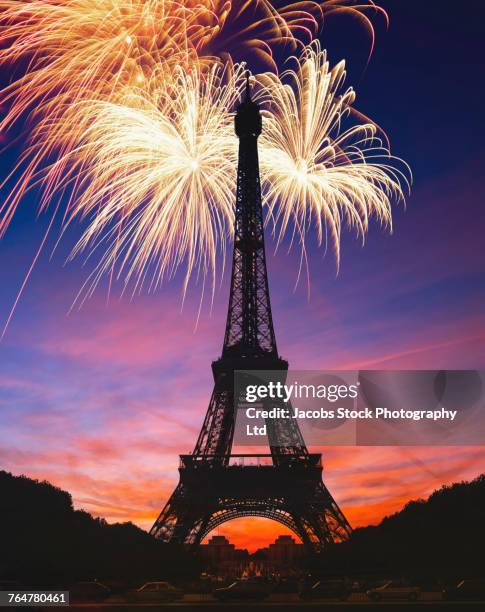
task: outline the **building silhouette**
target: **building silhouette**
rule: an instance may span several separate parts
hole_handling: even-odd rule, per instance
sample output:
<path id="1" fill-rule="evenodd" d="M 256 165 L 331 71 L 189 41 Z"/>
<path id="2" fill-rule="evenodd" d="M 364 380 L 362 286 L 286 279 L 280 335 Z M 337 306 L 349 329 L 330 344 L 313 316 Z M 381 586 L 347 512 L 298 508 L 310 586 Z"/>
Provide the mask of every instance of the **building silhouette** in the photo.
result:
<path id="1" fill-rule="evenodd" d="M 301 560 L 304 554 L 304 547 L 301 543 L 297 543 L 290 535 L 279 535 L 274 543 L 270 544 L 268 548 L 267 559 L 267 563 L 270 568 L 276 571 L 283 571 L 295 568 Z"/>
<path id="2" fill-rule="evenodd" d="M 223 575 L 242 575 L 249 559 L 249 554 L 247 550 L 243 549 L 237 549 L 224 535 L 214 535 L 205 543 L 200 545 L 199 550 L 200 555 L 209 571 L 213 571 Z"/>

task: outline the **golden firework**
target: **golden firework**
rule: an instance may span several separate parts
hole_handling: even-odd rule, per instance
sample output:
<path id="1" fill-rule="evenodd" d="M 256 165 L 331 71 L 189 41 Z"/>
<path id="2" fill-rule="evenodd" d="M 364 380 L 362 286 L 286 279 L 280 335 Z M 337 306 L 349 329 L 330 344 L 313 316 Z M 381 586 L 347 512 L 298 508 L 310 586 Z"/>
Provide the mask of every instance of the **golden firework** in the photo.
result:
<path id="1" fill-rule="evenodd" d="M 344 74 L 343 63 L 331 70 L 322 51 L 316 46 L 303 47 L 314 35 L 325 15 L 341 12 L 357 16 L 373 34 L 366 10 L 382 11 L 371 1 L 338 0 L 285 2 L 261 0 L 0 0 L 0 65 L 18 65 L 19 76 L 0 92 L 0 105 L 5 109 L 0 125 L 2 136 L 16 121 L 27 118 L 30 131 L 27 146 L 3 185 L 11 189 L 0 205 L 0 236 L 5 232 L 22 197 L 28 188 L 39 188 L 39 209 L 44 210 L 54 201 L 54 215 L 63 208 L 65 227 L 78 218 L 88 225 L 72 253 L 99 254 L 99 261 L 84 290 L 89 295 L 105 272 L 139 288 L 148 280 L 152 288 L 185 264 L 185 287 L 193 270 L 214 280 L 217 251 L 225 252 L 226 239 L 232 233 L 236 156 L 236 144 L 229 111 L 240 91 L 242 65 L 233 65 L 232 55 L 242 49 L 276 69 L 272 57 L 274 45 L 285 43 L 283 50 L 304 48 L 295 70 L 281 74 L 265 73 L 258 78 L 261 99 L 266 105 L 261 152 L 263 185 L 270 215 L 279 227 L 280 240 L 292 222 L 304 251 L 305 235 L 313 219 L 320 242 L 329 231 L 338 259 L 341 226 L 345 220 L 364 237 L 371 215 L 391 225 L 390 201 L 403 198 L 401 182 L 407 180 L 378 141 L 376 126 L 368 121 L 342 130 L 342 121 L 350 112 L 355 95 L 351 89 L 339 94 Z"/>
<path id="2" fill-rule="evenodd" d="M 268 0 L 107 0 L 0 0 L 0 64 L 16 64 L 23 61 L 29 64 L 23 75 L 2 91 L 1 98 L 4 103 L 14 102 L 2 124 L 3 130 L 27 110 L 55 112 L 58 102 L 75 102 L 82 98 L 107 98 L 125 84 L 137 86 L 146 78 L 151 79 L 154 67 L 164 66 L 168 72 L 175 66 L 200 64 L 210 50 L 210 43 L 237 20 L 245 19 L 245 25 L 237 31 L 238 43 L 246 48 L 262 46 L 271 54 L 271 43 L 293 39 L 295 34 L 318 26 L 315 16 L 319 9 L 319 3 L 300 1 L 277 8 Z M 49 98 L 53 103 L 46 107 Z M 215 58 L 205 58 L 212 63 Z"/>
<path id="3" fill-rule="evenodd" d="M 93 120 L 78 146 L 48 169 L 60 191 L 75 180 L 75 192 L 70 200 L 66 223 L 74 219 L 87 219 L 87 228 L 71 256 L 81 252 L 100 253 L 99 261 L 85 288 L 89 295 L 105 273 L 114 274 L 137 289 L 149 278 L 149 286 L 154 287 L 184 264 L 187 282 L 194 268 L 203 276 L 211 273 L 213 285 L 217 251 L 225 252 L 226 239 L 232 232 L 237 156 L 231 116 L 229 112 L 238 99 L 243 81 L 243 66 L 225 67 L 215 63 L 202 79 L 199 71 L 176 69 L 168 86 L 155 72 L 152 82 L 139 89 L 129 88 L 110 101 L 97 101 L 89 110 Z M 58 164 L 62 167 L 64 180 L 58 183 Z"/>
<path id="4" fill-rule="evenodd" d="M 56 173 L 44 171 L 50 162 L 72 158 L 70 153 L 83 139 L 94 119 L 92 113 L 98 108 L 94 101 L 120 100 L 120 92 L 130 88 L 137 90 L 149 86 L 155 78 L 169 87 L 174 75 L 182 68 L 189 71 L 200 70 L 202 74 L 220 60 L 212 56 L 211 42 L 230 29 L 225 23 L 245 20 L 238 32 L 240 45 L 248 49 L 263 47 L 269 59 L 272 43 L 293 41 L 295 32 L 300 34 L 303 24 L 316 24 L 314 15 L 318 8 L 317 2 L 297 2 L 277 8 L 270 1 L 176 0 L 0 0 L 0 65 L 19 65 L 20 76 L 0 91 L 0 105 L 6 109 L 0 121 L 0 134 L 5 134 L 14 123 L 27 117 L 29 128 L 28 146 L 4 184 L 9 184 L 10 192 L 0 206 L 0 238 L 5 232 L 27 188 L 43 184 L 40 211 L 47 207 L 59 182 L 64 182 L 63 175 L 65 168 L 62 163 L 56 163 Z M 225 57 L 224 64 L 231 64 L 230 58 Z M 9 180 L 17 176 L 12 187 Z M 49 183 L 42 177 L 48 174 Z"/>
<path id="5" fill-rule="evenodd" d="M 258 77 L 262 95 L 266 100 L 265 124 L 260 143 L 261 152 L 260 156 L 263 187 L 270 214 L 279 228 L 279 241 L 289 229 L 297 235 L 304 250 L 306 233 L 313 222 L 319 243 L 326 243 L 329 236 L 339 263 L 341 227 L 344 221 L 364 239 L 370 217 L 374 216 L 382 223 L 390 227 L 392 219 L 391 202 L 404 200 L 403 186 L 409 186 L 409 168 L 399 159 L 391 156 L 378 135 L 378 127 L 372 122 L 350 121 L 350 126 L 343 127 L 347 120 L 352 119 L 352 107 L 356 95 L 352 88 L 342 89 L 345 78 L 345 64 L 343 60 L 331 69 L 325 53 L 316 42 L 306 49 L 300 58 L 294 60 L 296 67 L 279 75 L 264 73 Z"/>

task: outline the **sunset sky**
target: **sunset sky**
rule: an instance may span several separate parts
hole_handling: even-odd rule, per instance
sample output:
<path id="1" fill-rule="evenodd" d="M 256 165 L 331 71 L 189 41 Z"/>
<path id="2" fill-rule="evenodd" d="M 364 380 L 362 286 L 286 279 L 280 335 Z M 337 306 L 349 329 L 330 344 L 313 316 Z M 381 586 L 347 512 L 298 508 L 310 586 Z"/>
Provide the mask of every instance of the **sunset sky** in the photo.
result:
<path id="1" fill-rule="evenodd" d="M 364 247 L 350 234 L 343 236 L 341 269 L 337 277 L 333 257 L 310 245 L 311 294 L 308 298 L 305 278 L 295 287 L 298 270 L 298 251 L 277 250 L 270 235 L 267 244 L 271 297 L 279 350 L 295 369 L 434 369 L 485 368 L 485 261 L 483 245 L 485 235 L 483 110 L 485 103 L 483 71 L 485 6 L 479 0 L 466 2 L 453 13 L 441 9 L 442 1 L 383 1 L 392 21 L 387 32 L 383 20 L 376 19 L 376 50 L 366 70 L 367 38 L 355 23 L 329 18 L 322 39 L 333 63 L 345 56 L 349 64 L 348 83 L 357 88 L 357 107 L 382 125 L 391 138 L 393 152 L 407 160 L 414 171 L 414 185 L 407 207 L 396 206 L 392 237 L 374 224 Z M 67 313 L 88 271 L 80 261 L 63 264 L 81 228 L 72 227 L 51 258 L 55 233 L 33 272 L 0 347 L 0 469 L 47 480 L 71 492 L 76 506 L 111 521 L 131 521 L 149 529 L 177 482 L 178 454 L 191 452 L 207 408 L 213 383 L 209 363 L 220 355 L 228 296 L 228 273 L 216 291 L 212 308 L 206 297 L 196 326 L 201 287 L 192 286 L 182 308 L 180 277 L 153 294 L 108 298 L 104 286 L 80 309 Z M 332 447 L 310 448 L 323 453 L 325 482 L 353 526 L 374 523 L 412 498 L 426 496 L 442 484 L 472 478 L 485 470 L 485 447 Z M 49 215 L 36 218 L 34 193 L 24 201 L 0 246 L 0 319 L 3 324 L 47 226 Z M 255 550 L 286 529 L 260 518 L 223 524 L 218 530 L 237 544 Z M 2 155 L 2 173 L 22 147 L 22 140 Z"/>

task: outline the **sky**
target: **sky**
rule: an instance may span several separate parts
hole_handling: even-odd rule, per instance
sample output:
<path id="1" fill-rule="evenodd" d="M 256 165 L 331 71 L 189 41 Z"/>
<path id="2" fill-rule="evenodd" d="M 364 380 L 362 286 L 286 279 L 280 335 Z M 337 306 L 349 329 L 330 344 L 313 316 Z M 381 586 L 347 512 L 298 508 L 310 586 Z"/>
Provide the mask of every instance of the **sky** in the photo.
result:
<path id="1" fill-rule="evenodd" d="M 443 1 L 381 0 L 391 19 L 388 31 L 382 19 L 375 18 L 376 38 L 374 53 L 366 67 L 369 40 L 358 24 L 334 17 L 325 24 L 322 37 L 332 62 L 347 59 L 348 81 L 357 91 L 357 107 L 387 130 L 395 154 L 405 159 L 413 169 L 414 185 L 406 206 L 395 206 L 393 235 L 373 224 L 364 248 L 349 232 L 343 237 L 341 265 L 337 276 L 334 258 L 310 244 L 310 297 L 304 280 L 297 284 L 298 254 L 266 238 L 273 312 L 279 351 L 294 369 L 452 369 L 485 367 L 485 261 L 482 242 L 485 235 L 483 109 L 485 105 L 483 24 L 485 7 L 481 1 L 466 0 L 448 11 Z M 47 480 L 71 492 L 76 506 L 111 521 L 131 521 L 149 529 L 177 482 L 178 454 L 192 451 L 213 389 L 210 362 L 220 355 L 228 297 L 227 271 L 216 291 L 212 307 L 205 301 L 197 324 L 200 287 L 192 287 L 183 305 L 179 277 L 152 294 L 108 298 L 102 286 L 81 309 L 69 310 L 87 272 L 81 261 L 64 263 L 80 228 L 72 227 L 51 257 L 54 235 L 31 275 L 0 348 L 0 468 Z M 414 498 L 426 496 L 441 485 L 474 477 L 485 470 L 485 447 L 313 447 L 309 450 L 323 453 L 324 481 L 354 527 L 374 523 Z M 48 224 L 49 215 L 37 215 L 34 194 L 24 199 L 0 245 L 0 321 L 5 321 Z M 238 545 L 254 550 L 286 531 L 281 525 L 260 519 L 245 519 L 224 524 L 217 529 Z M 2 155 L 2 173 L 22 147 L 22 140 Z"/>

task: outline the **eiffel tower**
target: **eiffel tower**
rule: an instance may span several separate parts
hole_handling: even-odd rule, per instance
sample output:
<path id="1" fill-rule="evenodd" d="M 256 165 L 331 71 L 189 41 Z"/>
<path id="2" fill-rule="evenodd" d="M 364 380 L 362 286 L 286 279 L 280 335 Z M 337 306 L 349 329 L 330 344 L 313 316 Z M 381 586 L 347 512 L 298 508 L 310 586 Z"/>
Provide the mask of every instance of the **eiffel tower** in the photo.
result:
<path id="1" fill-rule="evenodd" d="M 266 517 L 284 524 L 298 536 L 309 551 L 318 551 L 335 542 L 345 540 L 351 532 L 350 525 L 322 481 L 321 454 L 309 454 L 295 418 L 266 420 L 270 455 L 231 455 L 235 424 L 234 395 L 234 374 L 235 370 L 280 371 L 285 378 L 288 365 L 278 354 L 271 312 L 265 252 L 257 141 L 262 129 L 262 120 L 259 107 L 251 98 L 249 83 L 247 78 L 245 98 L 239 105 L 235 118 L 235 130 L 239 140 L 239 150 L 232 272 L 228 313 L 222 355 L 212 366 L 215 384 L 204 422 L 192 454 L 180 456 L 179 483 L 149 533 L 166 542 L 178 543 L 195 547 L 217 526 L 232 519 L 250 516 Z"/>

